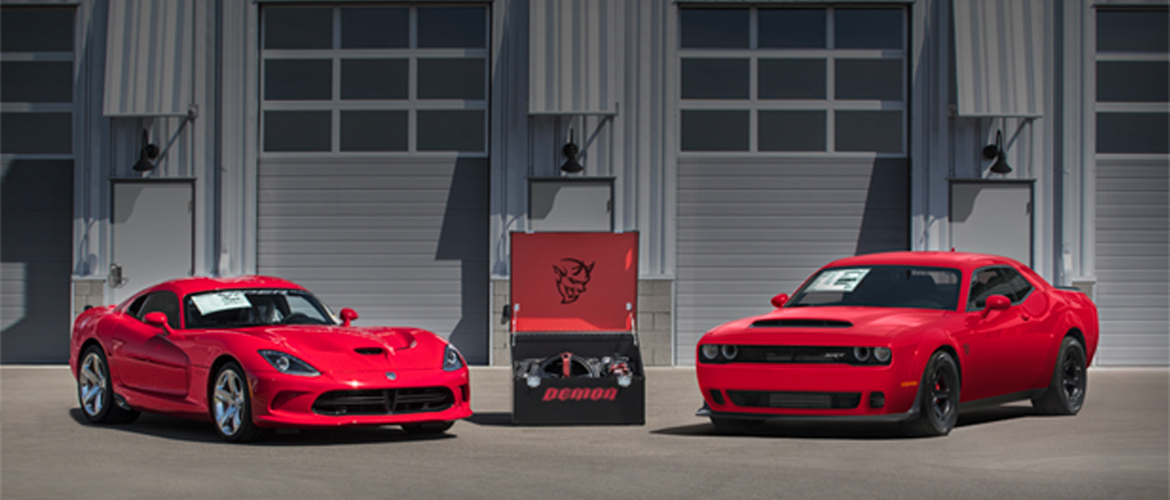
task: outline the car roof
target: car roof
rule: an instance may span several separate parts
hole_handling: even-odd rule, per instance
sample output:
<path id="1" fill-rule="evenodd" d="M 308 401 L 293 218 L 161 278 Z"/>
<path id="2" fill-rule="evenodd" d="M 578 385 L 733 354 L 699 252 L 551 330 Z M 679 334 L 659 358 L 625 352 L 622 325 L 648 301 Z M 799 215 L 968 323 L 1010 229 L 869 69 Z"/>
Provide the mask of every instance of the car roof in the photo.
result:
<path id="1" fill-rule="evenodd" d="M 910 265 L 934 267 L 948 267 L 969 270 L 991 265 L 1011 265 L 1017 267 L 1023 266 L 1015 260 L 1005 257 L 980 253 L 931 251 L 898 251 L 860 255 L 835 260 L 824 267 L 832 267 L 875 265 Z"/>

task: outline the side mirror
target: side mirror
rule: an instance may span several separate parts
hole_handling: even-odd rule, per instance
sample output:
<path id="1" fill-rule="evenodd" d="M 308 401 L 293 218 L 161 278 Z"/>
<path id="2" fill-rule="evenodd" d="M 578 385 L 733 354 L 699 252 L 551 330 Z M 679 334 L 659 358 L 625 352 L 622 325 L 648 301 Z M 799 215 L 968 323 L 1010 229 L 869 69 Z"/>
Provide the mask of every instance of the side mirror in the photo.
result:
<path id="1" fill-rule="evenodd" d="M 1005 295 L 993 295 L 987 298 L 982 314 L 985 318 L 992 310 L 1007 310 L 1011 305 L 1011 301 Z"/>
<path id="2" fill-rule="evenodd" d="M 790 299 L 789 295 L 785 293 L 781 293 L 771 298 L 771 303 L 774 307 L 779 308 L 783 307 L 785 303 Z"/>
<path id="3" fill-rule="evenodd" d="M 171 335 L 172 331 L 168 323 L 168 319 L 165 313 L 158 311 L 154 311 L 146 314 L 143 319 L 145 323 L 163 329 L 167 335 Z"/>
<path id="4" fill-rule="evenodd" d="M 344 308 L 340 310 L 340 315 L 343 321 L 343 326 L 348 327 L 352 321 L 358 319 L 358 315 L 356 311 L 350 308 Z"/>

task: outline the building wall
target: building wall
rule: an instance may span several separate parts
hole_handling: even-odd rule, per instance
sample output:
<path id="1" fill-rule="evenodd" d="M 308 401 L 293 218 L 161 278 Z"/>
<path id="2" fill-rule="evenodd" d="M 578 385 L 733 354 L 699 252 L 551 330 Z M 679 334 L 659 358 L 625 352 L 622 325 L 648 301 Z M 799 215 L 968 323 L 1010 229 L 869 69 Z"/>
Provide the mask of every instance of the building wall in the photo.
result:
<path id="1" fill-rule="evenodd" d="M 1101 364 L 1166 364 L 1168 338 L 1167 156 L 1164 137 L 1147 141 L 1155 150 L 1119 151 L 1098 146 L 1126 129 L 1115 120 L 1137 114 L 1154 121 L 1145 134 L 1167 125 L 1166 97 L 1120 100 L 1099 94 L 1137 66 L 1155 69 L 1151 77 L 1119 81 L 1162 82 L 1166 50 L 1098 50 L 1099 13 L 1113 9 L 1165 12 L 1167 1 L 957 2 L 953 0 L 817 5 L 832 8 L 898 8 L 904 11 L 906 46 L 892 52 L 792 52 L 759 46 L 759 30 L 749 48 L 686 46 L 683 11 L 697 7 L 748 8 L 755 20 L 775 2 L 732 2 L 496 0 L 466 5 L 488 8 L 484 48 L 442 51 L 439 57 L 483 57 L 486 92 L 482 99 L 450 99 L 428 104 L 415 93 L 406 105 L 377 99 L 353 104 L 340 97 L 308 103 L 267 97 L 267 60 L 318 57 L 310 51 L 268 52 L 262 39 L 265 8 L 290 6 L 402 6 L 390 3 L 108 0 L 2 0 L 4 8 L 32 6 L 73 10 L 73 42 L 45 58 L 28 56 L 8 41 L 0 49 L 7 80 L 34 60 L 69 64 L 68 98 L 13 100 L 9 80 L 1 107 L 5 137 L 0 146 L 5 192 L 20 191 L 20 165 L 45 161 L 71 173 L 72 186 L 45 180 L 54 190 L 25 208 L 18 197 L 4 196 L 4 360 L 31 359 L 10 348 L 29 311 L 53 311 L 37 304 L 66 304 L 37 327 L 28 351 L 50 353 L 42 361 L 64 360 L 56 339 L 67 337 L 68 320 L 86 304 L 112 300 L 106 283 L 111 247 L 111 179 L 195 179 L 195 274 L 231 275 L 269 271 L 307 280 L 336 306 L 356 304 L 345 287 L 309 271 L 318 261 L 341 267 L 352 255 L 378 252 L 355 237 L 331 248 L 323 239 L 291 237 L 289 225 L 308 223 L 368 232 L 411 251 L 378 253 L 373 264 L 355 258 L 348 269 L 419 267 L 436 275 L 433 316 L 405 313 L 409 286 L 385 277 L 366 288 L 388 290 L 376 301 L 357 304 L 370 322 L 403 318 L 454 336 L 472 360 L 500 362 L 509 259 L 508 233 L 528 230 L 527 178 L 558 176 L 565 142 L 578 143 L 586 176 L 614 177 L 614 229 L 640 234 L 640 326 L 652 363 L 688 363 L 695 338 L 716 322 L 767 309 L 770 295 L 790 290 L 814 267 L 841 255 L 888 248 L 949 249 L 949 179 L 1033 180 L 1033 266 L 1053 283 L 1091 287 L 1102 312 Z M 870 100 L 854 111 L 901 111 L 903 139 L 899 151 L 841 153 L 828 133 L 823 153 L 768 151 L 785 141 L 758 133 L 759 124 L 784 124 L 784 112 L 846 109 L 855 104 L 833 96 L 789 102 L 761 95 L 758 76 L 778 59 L 903 58 L 903 96 Z M 265 150 L 265 112 L 327 109 L 338 116 L 351 104 L 366 110 L 419 112 L 427 107 L 484 111 L 483 147 L 473 154 L 406 151 L 355 154 L 338 148 L 319 156 Z M 1026 29 L 989 32 L 974 42 L 1010 43 L 1023 33 L 1041 48 L 1027 75 L 1005 78 L 995 92 L 1010 92 L 1020 82 L 1043 89 L 1030 114 L 974 113 L 958 105 L 965 94 L 954 43 L 955 5 L 992 9 L 977 22 L 993 22 L 995 8 L 1016 8 L 1029 7 Z M 118 36 L 156 37 L 180 31 L 191 37 L 157 39 L 190 60 L 191 71 L 147 75 L 157 95 L 186 95 L 191 105 L 166 116 L 105 105 L 113 70 L 142 76 L 106 56 Z M 747 111 L 746 151 L 696 151 L 687 142 L 704 111 Z M 689 93 L 703 62 L 746 58 L 749 97 Z M 18 254 L 34 247 L 55 259 L 53 277 L 32 287 Z M 409 214 L 405 203 L 347 197 L 346 182 L 383 182 L 380 193 L 422 200 Z M 11 232 L 26 223 L 46 229 L 71 212 L 72 233 L 40 242 Z M 980 151 L 994 139 L 1002 131 L 1010 175 L 992 176 Z M 35 134 L 17 122 L 33 113 L 66 114 L 67 127 Z M 135 172 L 144 132 L 165 151 L 148 174 Z M 427 59 L 417 46 L 374 53 L 381 58 Z M 809 199 L 801 186 L 822 186 L 833 203 Z M 735 274 L 737 266 L 771 270 L 765 279 Z M 407 245 L 412 233 L 411 224 L 427 225 L 432 234 Z M 575 108 L 578 95 L 603 96 L 594 108 Z M 130 6 L 149 24 L 110 14 Z M 445 184 L 426 194 L 409 190 L 416 182 Z M 809 221 L 823 221 L 836 234 L 817 236 Z M 35 138 L 50 150 L 10 150 Z M 828 64 L 826 82 L 849 68 Z M 168 14 L 179 4 L 190 11 L 180 21 Z M 737 252 L 719 251 L 729 233 Z M 1130 32 L 1160 34 L 1156 23 Z M 298 206 L 302 196 L 318 200 L 316 207 Z M 303 193 L 288 182 L 313 182 Z M 350 56 L 343 50 L 328 55 L 340 62 Z M 172 23 L 172 30 L 137 31 Z"/>

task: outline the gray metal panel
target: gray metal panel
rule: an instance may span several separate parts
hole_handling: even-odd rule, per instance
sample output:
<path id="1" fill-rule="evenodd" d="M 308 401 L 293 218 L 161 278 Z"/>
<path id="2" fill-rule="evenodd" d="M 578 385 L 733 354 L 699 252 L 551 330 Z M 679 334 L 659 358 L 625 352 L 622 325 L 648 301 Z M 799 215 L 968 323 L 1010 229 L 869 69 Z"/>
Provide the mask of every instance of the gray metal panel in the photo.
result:
<path id="1" fill-rule="evenodd" d="M 1097 158 L 1096 268 L 1098 281 L 1095 292 L 1100 318 L 1101 336 L 1098 362 L 1103 365 L 1170 365 L 1170 249 L 1170 171 L 1164 158 L 1144 160 L 1132 159 L 1116 160 Z"/>
<path id="2" fill-rule="evenodd" d="M 1045 23 L 1044 2 L 1040 0 L 954 0 L 953 18 L 954 26 L 955 60 L 958 113 L 962 116 L 1040 116 L 1044 114 L 1044 45 Z"/>
<path id="3" fill-rule="evenodd" d="M 193 0 L 109 0 L 104 111 L 104 116 L 165 116 L 186 115 L 192 101 L 195 17 Z"/>
<path id="4" fill-rule="evenodd" d="M 1028 265 L 1032 264 L 1032 213 L 1033 195 L 1031 182 L 983 181 L 965 181 L 953 180 L 951 186 L 951 199 L 950 222 L 951 247 L 959 251 L 985 253 L 1010 257 Z"/>
<path id="5" fill-rule="evenodd" d="M 309 288 L 336 311 L 343 307 L 353 307 L 360 315 L 357 325 L 392 325 L 422 327 L 454 341 L 471 363 L 485 363 L 488 355 L 487 211 L 488 203 L 488 165 L 486 159 L 262 159 L 259 166 L 258 272 L 290 279 Z"/>
<path id="6" fill-rule="evenodd" d="M 772 310 L 768 300 L 777 293 L 794 291 L 814 270 L 833 259 L 856 254 L 908 248 L 908 161 L 903 159 L 679 159 L 677 317 L 677 363 L 693 364 L 695 344 L 705 332 L 723 322 Z"/>
<path id="7" fill-rule="evenodd" d="M 624 19 L 618 15 L 625 2 L 608 0 L 581 0 L 570 2 L 559 0 L 531 0 L 529 6 L 529 113 L 536 114 L 551 113 L 570 114 L 615 112 L 616 92 L 612 91 L 616 63 L 621 60 L 616 56 L 617 44 L 613 41 L 624 25 Z"/>
<path id="8" fill-rule="evenodd" d="M 63 362 L 68 360 L 70 330 L 70 276 L 73 194 L 73 160 L 13 160 L 4 162 L 0 198 L 0 302 L 0 363 Z"/>

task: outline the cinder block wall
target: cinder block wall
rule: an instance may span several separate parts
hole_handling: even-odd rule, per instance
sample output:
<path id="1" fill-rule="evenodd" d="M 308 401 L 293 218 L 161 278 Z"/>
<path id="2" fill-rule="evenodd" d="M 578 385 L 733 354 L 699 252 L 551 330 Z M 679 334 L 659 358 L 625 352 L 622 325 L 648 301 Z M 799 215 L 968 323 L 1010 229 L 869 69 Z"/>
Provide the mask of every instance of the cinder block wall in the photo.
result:
<path id="1" fill-rule="evenodd" d="M 74 294 L 73 318 L 75 319 L 89 306 L 96 307 L 104 305 L 104 294 L 105 280 L 100 280 L 78 279 L 73 282 Z"/>
<path id="2" fill-rule="evenodd" d="M 673 280 L 639 280 L 638 287 L 636 326 L 644 364 L 648 366 L 670 366 L 672 362 L 672 352 L 673 318 L 672 314 L 673 296 Z M 500 366 L 510 366 L 510 310 L 511 304 L 509 280 L 492 280 L 492 335 L 493 365 Z"/>

